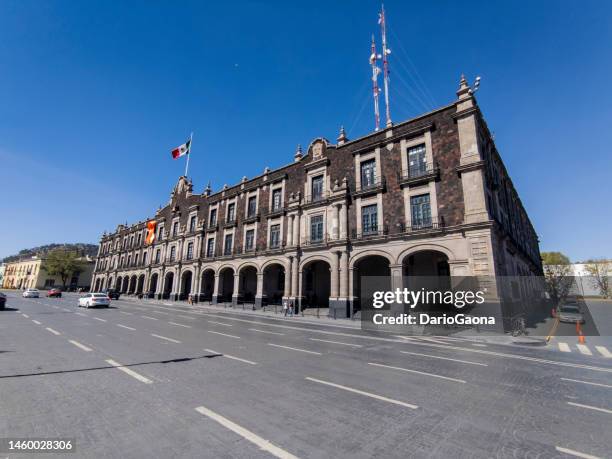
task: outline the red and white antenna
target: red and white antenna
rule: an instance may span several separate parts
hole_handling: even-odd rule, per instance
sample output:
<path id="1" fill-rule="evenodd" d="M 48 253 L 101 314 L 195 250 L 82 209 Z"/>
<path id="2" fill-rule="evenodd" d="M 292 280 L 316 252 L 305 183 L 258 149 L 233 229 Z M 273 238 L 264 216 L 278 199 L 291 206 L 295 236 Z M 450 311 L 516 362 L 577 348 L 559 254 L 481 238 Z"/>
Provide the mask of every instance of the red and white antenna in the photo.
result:
<path id="1" fill-rule="evenodd" d="M 379 100 L 378 74 L 381 72 L 377 65 L 377 61 L 380 56 L 381 55 L 377 55 L 375 42 L 374 35 L 372 35 L 371 49 L 370 62 L 372 69 L 372 84 L 374 104 L 375 122 L 375 131 L 378 131 L 380 127 Z"/>
<path id="2" fill-rule="evenodd" d="M 379 18 L 378 22 L 381 27 L 382 41 L 382 52 L 383 66 L 384 88 L 385 95 L 386 115 L 386 126 L 389 127 L 392 125 L 390 114 L 389 99 L 389 76 L 388 55 L 391 54 L 391 50 L 387 48 L 386 35 L 385 14 L 384 9 L 384 5 L 382 5 L 381 10 L 379 14 Z"/>

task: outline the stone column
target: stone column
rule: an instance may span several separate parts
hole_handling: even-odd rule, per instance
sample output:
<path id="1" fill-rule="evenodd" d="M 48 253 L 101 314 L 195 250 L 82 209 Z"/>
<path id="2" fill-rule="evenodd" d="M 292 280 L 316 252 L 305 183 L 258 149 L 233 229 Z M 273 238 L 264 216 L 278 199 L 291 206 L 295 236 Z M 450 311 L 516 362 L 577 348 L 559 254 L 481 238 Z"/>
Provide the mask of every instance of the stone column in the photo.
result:
<path id="1" fill-rule="evenodd" d="M 214 280 L 214 285 L 212 299 L 212 304 L 218 304 L 219 288 L 220 279 L 220 275 L 217 273 L 215 273 Z"/>
<path id="2" fill-rule="evenodd" d="M 340 283 L 339 298 L 348 300 L 349 295 L 348 286 L 348 278 L 349 272 L 348 259 L 348 255 L 346 250 L 342 250 L 340 253 Z"/>
<path id="3" fill-rule="evenodd" d="M 293 245 L 293 228 L 294 216 L 290 214 L 287 218 L 287 247 L 292 247 Z"/>
<path id="4" fill-rule="evenodd" d="M 297 256 L 291 257 L 291 291 L 290 298 L 295 299 L 301 296 L 299 288 L 299 283 L 298 260 Z"/>
<path id="5" fill-rule="evenodd" d="M 341 205 L 340 213 L 339 217 L 340 221 L 339 228 L 339 234 L 340 238 L 344 239 L 347 238 L 347 206 L 345 201 Z"/>
<path id="6" fill-rule="evenodd" d="M 330 279 L 330 304 L 332 299 L 337 301 L 338 295 L 338 252 L 331 252 L 331 256 Z"/>
<path id="7" fill-rule="evenodd" d="M 194 300 L 196 303 L 199 299 L 200 287 L 201 278 L 200 275 L 200 266 L 199 264 L 194 267 L 192 282 L 191 293 Z"/>
<path id="8" fill-rule="evenodd" d="M 395 291 L 398 289 L 402 290 L 404 286 L 403 283 L 403 267 L 400 263 L 399 265 L 390 265 L 391 277 L 391 290 Z M 393 313 L 403 313 L 403 304 L 399 304 L 391 304 L 390 308 Z"/>
<path id="9" fill-rule="evenodd" d="M 263 272 L 258 272 L 257 275 L 257 283 L 255 299 L 255 307 L 262 307 L 263 303 L 264 296 L 263 291 L 263 286 L 264 276 Z"/>
<path id="10" fill-rule="evenodd" d="M 288 299 L 291 295 L 291 279 L 292 275 L 291 256 L 289 259 L 289 264 L 287 268 L 284 268 L 284 274 L 285 278 L 284 285 L 283 299 Z"/>
<path id="11" fill-rule="evenodd" d="M 332 239 L 338 239 L 340 234 L 339 225 L 339 206 L 336 204 L 333 205 L 332 214 Z"/>
<path id="12" fill-rule="evenodd" d="M 300 243 L 300 218 L 298 214 L 294 214 L 293 229 L 293 240 L 294 246 L 298 246 Z"/>
<path id="13" fill-rule="evenodd" d="M 240 276 L 238 272 L 234 271 L 234 281 L 232 299 L 232 303 L 234 306 L 238 304 L 239 294 L 240 294 L 239 290 L 240 284 Z"/>
<path id="14" fill-rule="evenodd" d="M 175 301 L 177 301 L 179 296 L 180 291 L 181 277 L 182 272 L 180 267 L 177 268 L 173 281 L 173 286 L 171 294 L 171 298 Z"/>

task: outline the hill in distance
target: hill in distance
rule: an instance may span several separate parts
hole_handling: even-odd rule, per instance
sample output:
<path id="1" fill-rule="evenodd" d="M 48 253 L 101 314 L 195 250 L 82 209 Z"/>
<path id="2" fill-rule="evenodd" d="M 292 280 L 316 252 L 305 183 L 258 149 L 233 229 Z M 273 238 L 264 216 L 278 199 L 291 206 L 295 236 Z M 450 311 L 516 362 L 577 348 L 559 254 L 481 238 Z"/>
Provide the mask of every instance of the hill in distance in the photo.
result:
<path id="1" fill-rule="evenodd" d="M 60 244 L 54 243 L 32 248 L 20 250 L 18 254 L 9 256 L 0 261 L 5 262 L 9 262 L 18 260 L 22 258 L 27 258 L 35 256 L 44 257 L 49 252 L 56 249 L 63 249 L 73 251 L 77 251 L 83 255 L 96 256 L 98 249 L 98 245 L 83 243 L 68 243 Z"/>

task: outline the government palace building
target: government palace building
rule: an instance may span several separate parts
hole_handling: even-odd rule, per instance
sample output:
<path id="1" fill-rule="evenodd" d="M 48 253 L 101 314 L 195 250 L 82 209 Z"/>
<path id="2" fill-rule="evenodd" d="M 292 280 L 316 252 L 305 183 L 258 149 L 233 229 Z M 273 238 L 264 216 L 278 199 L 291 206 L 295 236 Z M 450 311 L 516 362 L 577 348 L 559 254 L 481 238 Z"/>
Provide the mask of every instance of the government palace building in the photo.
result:
<path id="1" fill-rule="evenodd" d="M 150 298 L 236 304 L 246 303 L 255 308 L 292 300 L 298 311 L 321 308 L 335 317 L 353 317 L 360 309 L 360 287 L 363 276 L 387 276 L 393 288 L 402 287 L 413 276 L 490 276 L 538 276 L 542 274 L 538 238 L 505 167 L 471 89 L 462 76 L 456 101 L 433 111 L 350 141 L 342 128 L 335 144 L 323 138 L 315 138 L 304 152 L 299 147 L 291 163 L 241 182 L 213 193 L 209 186 L 198 194 L 187 176 L 180 177 L 166 206 L 158 210 L 153 218 L 131 225 L 119 225 L 113 233 L 102 236 L 91 286 L 97 291 L 107 288 Z"/>

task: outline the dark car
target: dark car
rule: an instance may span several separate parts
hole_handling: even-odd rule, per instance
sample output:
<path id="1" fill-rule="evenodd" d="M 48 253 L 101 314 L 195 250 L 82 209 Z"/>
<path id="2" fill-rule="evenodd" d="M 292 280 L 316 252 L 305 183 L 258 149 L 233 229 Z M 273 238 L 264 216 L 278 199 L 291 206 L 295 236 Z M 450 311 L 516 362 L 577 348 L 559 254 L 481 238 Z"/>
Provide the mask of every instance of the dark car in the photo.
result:
<path id="1" fill-rule="evenodd" d="M 5 307 L 6 301 L 7 299 L 6 295 L 0 292 L 0 309 L 4 309 Z"/>
<path id="2" fill-rule="evenodd" d="M 61 298 L 62 296 L 62 291 L 58 288 L 51 288 L 51 289 L 47 291 L 47 297 L 54 297 Z"/>
<path id="3" fill-rule="evenodd" d="M 105 293 L 111 300 L 118 300 L 120 296 L 120 292 L 114 289 L 103 289 L 101 293 Z"/>

